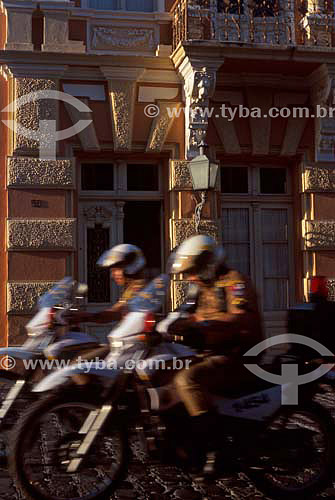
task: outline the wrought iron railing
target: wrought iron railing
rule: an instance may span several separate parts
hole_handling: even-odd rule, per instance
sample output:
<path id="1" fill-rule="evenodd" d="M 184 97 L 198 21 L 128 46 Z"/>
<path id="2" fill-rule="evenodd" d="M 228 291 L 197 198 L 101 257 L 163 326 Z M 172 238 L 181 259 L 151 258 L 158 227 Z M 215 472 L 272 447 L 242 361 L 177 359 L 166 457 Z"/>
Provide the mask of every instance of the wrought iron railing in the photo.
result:
<path id="1" fill-rule="evenodd" d="M 287 45 L 300 45 L 330 47 L 335 46 L 335 21 L 334 8 L 332 0 L 177 0 L 172 8 L 173 22 L 173 45 L 175 49 L 180 42 L 187 40 L 216 40 L 221 42 L 246 44 Z"/>

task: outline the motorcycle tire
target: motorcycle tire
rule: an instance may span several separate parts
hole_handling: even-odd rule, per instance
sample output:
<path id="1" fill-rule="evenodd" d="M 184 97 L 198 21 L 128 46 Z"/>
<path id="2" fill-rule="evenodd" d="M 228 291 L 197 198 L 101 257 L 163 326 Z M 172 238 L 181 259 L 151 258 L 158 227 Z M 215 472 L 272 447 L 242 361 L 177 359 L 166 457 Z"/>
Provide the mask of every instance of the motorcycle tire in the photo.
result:
<path id="1" fill-rule="evenodd" d="M 314 499 L 318 493 L 322 492 L 326 488 L 331 485 L 334 471 L 334 462 L 335 454 L 334 450 L 335 436 L 334 421 L 329 411 L 318 403 L 314 402 L 310 402 L 305 406 L 300 405 L 283 407 L 271 424 L 280 418 L 287 419 L 291 417 L 294 422 L 294 415 L 301 415 L 300 423 L 304 418 L 318 422 L 323 431 L 325 450 L 325 458 L 319 475 L 308 484 L 302 484 L 295 487 L 291 486 L 286 487 L 270 478 L 271 474 L 266 471 L 250 469 L 247 473 L 256 486 L 267 495 L 274 499 L 278 500 L 292 498 L 299 500 Z M 294 444 L 280 440 L 279 435 L 279 440 L 278 445 L 273 447 L 274 459 L 270 461 L 272 467 L 275 462 L 277 454 L 291 452 L 291 456 L 286 454 L 292 461 L 292 468 L 291 475 L 297 481 L 298 475 L 297 470 L 293 470 L 308 459 L 308 453 L 315 454 L 315 449 L 308 450 L 307 443 L 301 444 L 302 448 L 299 458 L 293 454 Z M 277 477 L 285 477 L 284 472 L 278 472 Z M 288 432 L 296 432 L 290 428 Z"/>
<path id="2" fill-rule="evenodd" d="M 17 421 L 20 416 L 35 397 L 30 393 L 30 386 L 21 375 L 12 372 L 8 370 L 0 370 L 0 464 L 7 461 L 8 435 L 10 430 Z M 9 396 L 11 390 L 15 390 L 16 384 L 19 384 L 17 394 L 16 392 L 14 401 L 5 399 Z"/>
<path id="3" fill-rule="evenodd" d="M 83 389 L 77 389 L 70 385 L 70 390 L 62 393 L 57 392 L 50 394 L 36 402 L 22 417 L 12 431 L 9 459 L 9 470 L 25 500 L 71 500 L 77 499 L 88 500 L 109 500 L 127 471 L 129 459 L 129 447 L 127 433 L 123 423 L 115 415 L 115 429 L 120 445 L 120 460 L 117 464 L 117 469 L 109 485 L 106 480 L 101 480 L 98 471 L 91 475 L 102 486 L 106 486 L 100 493 L 92 484 L 93 492 L 84 495 L 80 493 L 72 496 L 66 492 L 62 492 L 61 496 L 57 496 L 58 485 L 65 487 L 61 480 L 57 480 L 55 475 L 51 473 L 52 481 L 55 477 L 55 487 L 50 486 L 51 490 L 44 492 L 40 490 L 44 486 L 43 467 L 51 469 L 52 465 L 43 463 L 41 467 L 42 475 L 41 486 L 29 474 L 29 465 L 27 473 L 27 458 L 34 454 L 33 446 L 39 438 L 39 431 L 42 436 L 42 418 L 55 412 L 59 409 L 63 411 L 71 407 L 85 408 L 89 411 L 100 408 L 101 404 L 96 399 L 94 391 L 89 391 L 87 386 Z M 87 460 L 90 461 L 90 452 L 95 449 L 99 454 L 101 447 L 96 438 L 87 455 Z M 108 439 L 112 432 L 109 428 L 110 420 L 103 427 L 104 439 Z M 73 438 L 70 432 L 64 438 L 62 443 L 58 442 L 58 448 L 56 454 L 64 445 L 64 440 Z M 91 459 L 95 468 L 99 468 L 99 462 Z M 64 478 L 69 478 L 69 485 L 73 485 L 71 478 L 66 474 Z M 59 470 L 61 461 L 57 460 L 57 474 Z M 81 472 L 73 474 L 79 477 Z M 77 486 L 78 492 L 81 486 Z M 78 429 L 76 433 L 78 440 Z M 71 449 L 70 442 L 68 448 Z M 109 467 L 109 462 L 105 460 Z"/>

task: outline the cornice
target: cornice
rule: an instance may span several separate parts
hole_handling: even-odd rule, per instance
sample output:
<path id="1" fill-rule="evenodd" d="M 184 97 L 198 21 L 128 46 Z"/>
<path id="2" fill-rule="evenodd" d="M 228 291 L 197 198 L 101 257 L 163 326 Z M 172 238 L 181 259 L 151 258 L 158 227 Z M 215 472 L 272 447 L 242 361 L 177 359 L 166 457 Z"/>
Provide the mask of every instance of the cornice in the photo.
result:
<path id="1" fill-rule="evenodd" d="M 20 64 L 8 62 L 7 61 L 6 65 L 13 77 L 22 78 L 32 78 L 53 79 L 62 78 L 66 72 L 69 66 L 60 65 L 50 66 L 44 65 Z"/>
<path id="2" fill-rule="evenodd" d="M 85 53 L 78 54 L 64 53 L 58 53 L 19 51 L 12 51 L 0 50 L 0 64 L 6 64 L 10 67 L 12 65 L 25 65 L 26 69 L 31 66 L 43 68 L 58 66 L 69 66 L 91 68 L 103 66 L 110 66 L 130 68 L 135 67 L 146 69 L 173 70 L 174 68 L 170 58 L 165 58 L 148 55 L 139 56 L 129 55 L 125 53 L 118 53 L 118 55 L 101 55 Z"/>
<path id="3" fill-rule="evenodd" d="M 172 54 L 171 58 L 175 66 L 178 67 L 186 57 L 204 58 L 208 63 L 211 59 L 220 58 L 230 58 L 247 59 L 268 60 L 273 62 L 278 61 L 305 62 L 320 64 L 320 60 L 324 63 L 335 63 L 335 49 L 331 47 L 301 46 L 289 46 L 285 45 L 271 46 L 265 46 L 262 44 L 252 44 L 230 45 L 225 42 L 211 41 L 203 40 L 205 41 L 185 41 L 179 44 Z"/>

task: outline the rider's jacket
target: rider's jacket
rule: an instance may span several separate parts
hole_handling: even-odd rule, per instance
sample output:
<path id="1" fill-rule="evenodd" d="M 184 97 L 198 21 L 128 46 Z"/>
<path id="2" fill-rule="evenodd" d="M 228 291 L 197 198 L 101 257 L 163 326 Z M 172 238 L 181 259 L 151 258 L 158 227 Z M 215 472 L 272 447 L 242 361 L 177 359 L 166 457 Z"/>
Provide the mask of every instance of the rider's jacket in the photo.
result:
<path id="1" fill-rule="evenodd" d="M 126 283 L 121 296 L 119 299 L 108 311 L 116 314 L 114 315 L 120 314 L 120 320 L 127 312 L 126 305 L 135 295 L 145 287 L 146 283 L 146 279 L 129 279 Z"/>
<path id="2" fill-rule="evenodd" d="M 233 353 L 237 354 L 246 352 L 252 346 L 263 340 L 263 333 L 261 317 L 259 311 L 256 291 L 248 278 L 235 270 L 230 270 L 225 274 L 221 275 L 211 282 L 207 283 L 201 283 L 198 290 L 197 305 L 195 312 L 195 320 L 201 322 L 201 329 L 205 339 L 206 346 L 215 352 L 224 354 Z"/>

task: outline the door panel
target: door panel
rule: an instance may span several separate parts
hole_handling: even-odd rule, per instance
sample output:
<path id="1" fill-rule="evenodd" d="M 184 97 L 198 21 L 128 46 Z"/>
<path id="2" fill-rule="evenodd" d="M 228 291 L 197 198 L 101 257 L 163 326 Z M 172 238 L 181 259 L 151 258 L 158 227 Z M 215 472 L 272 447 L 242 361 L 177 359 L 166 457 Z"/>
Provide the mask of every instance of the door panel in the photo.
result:
<path id="1" fill-rule="evenodd" d="M 223 242 L 227 252 L 229 264 L 232 267 L 237 269 L 244 274 L 250 275 L 251 269 L 250 262 L 251 258 L 250 253 L 250 217 L 248 208 L 238 208 L 231 207 L 227 208 L 223 208 L 222 216 L 223 230 Z"/>
<path id="2" fill-rule="evenodd" d="M 287 312 L 293 292 L 293 269 L 291 245 L 288 238 L 291 215 L 289 206 L 278 204 L 246 203 L 242 205 L 234 204 L 223 207 L 222 217 L 223 227 L 223 243 L 226 248 L 228 256 L 228 264 L 251 277 L 258 291 L 265 324 L 265 329 L 268 336 L 286 332 L 286 320 Z"/>

